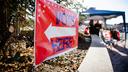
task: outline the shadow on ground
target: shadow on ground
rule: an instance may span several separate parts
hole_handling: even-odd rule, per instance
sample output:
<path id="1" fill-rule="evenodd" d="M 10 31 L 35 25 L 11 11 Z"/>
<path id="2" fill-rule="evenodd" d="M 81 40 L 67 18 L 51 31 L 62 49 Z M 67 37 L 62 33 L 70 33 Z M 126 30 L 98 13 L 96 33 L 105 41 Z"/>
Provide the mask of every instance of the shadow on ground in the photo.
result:
<path id="1" fill-rule="evenodd" d="M 78 49 L 87 50 L 88 50 L 91 44 L 92 38 L 91 40 L 91 36 L 80 37 L 79 35 L 78 40 Z"/>
<path id="2" fill-rule="evenodd" d="M 112 64 L 114 72 L 128 72 L 128 48 L 124 48 L 117 45 L 113 47 L 116 49 L 111 49 L 107 48 L 107 49 L 109 53 Z"/>

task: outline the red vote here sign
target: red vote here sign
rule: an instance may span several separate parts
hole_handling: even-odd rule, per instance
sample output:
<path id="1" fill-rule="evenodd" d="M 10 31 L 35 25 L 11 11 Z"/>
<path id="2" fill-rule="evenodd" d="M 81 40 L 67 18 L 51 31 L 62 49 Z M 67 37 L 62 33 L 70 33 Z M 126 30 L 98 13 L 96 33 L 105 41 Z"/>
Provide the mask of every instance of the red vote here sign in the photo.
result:
<path id="1" fill-rule="evenodd" d="M 37 65 L 46 60 L 52 58 L 61 54 L 62 53 L 66 52 L 75 48 L 78 46 L 78 14 L 75 13 L 55 3 L 48 0 L 36 0 L 36 15 L 35 36 L 35 65 Z"/>

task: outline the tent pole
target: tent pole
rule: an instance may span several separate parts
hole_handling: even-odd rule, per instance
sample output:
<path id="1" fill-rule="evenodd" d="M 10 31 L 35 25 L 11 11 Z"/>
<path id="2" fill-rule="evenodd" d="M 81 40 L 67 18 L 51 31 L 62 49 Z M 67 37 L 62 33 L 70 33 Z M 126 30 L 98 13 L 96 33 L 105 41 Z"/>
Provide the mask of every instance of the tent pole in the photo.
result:
<path id="1" fill-rule="evenodd" d="M 106 19 L 104 17 L 104 26 L 106 29 Z"/>
<path id="2" fill-rule="evenodd" d="M 123 21 L 125 34 L 125 46 L 124 46 L 126 49 L 127 39 L 127 31 L 126 33 L 127 29 L 126 31 L 127 26 L 125 20 L 125 12 L 123 15 Z"/>

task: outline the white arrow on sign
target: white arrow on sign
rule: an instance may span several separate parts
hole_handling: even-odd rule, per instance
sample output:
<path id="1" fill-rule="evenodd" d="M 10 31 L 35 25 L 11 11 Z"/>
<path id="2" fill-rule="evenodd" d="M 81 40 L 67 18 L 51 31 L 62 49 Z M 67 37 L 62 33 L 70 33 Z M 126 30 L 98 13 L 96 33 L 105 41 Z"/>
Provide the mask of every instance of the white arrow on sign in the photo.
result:
<path id="1" fill-rule="evenodd" d="M 49 40 L 50 42 L 50 38 L 58 37 L 65 36 L 75 36 L 76 34 L 76 28 L 73 28 L 69 27 L 71 28 L 67 27 L 60 27 L 52 26 L 52 22 L 47 29 L 46 28 L 45 34 Z"/>

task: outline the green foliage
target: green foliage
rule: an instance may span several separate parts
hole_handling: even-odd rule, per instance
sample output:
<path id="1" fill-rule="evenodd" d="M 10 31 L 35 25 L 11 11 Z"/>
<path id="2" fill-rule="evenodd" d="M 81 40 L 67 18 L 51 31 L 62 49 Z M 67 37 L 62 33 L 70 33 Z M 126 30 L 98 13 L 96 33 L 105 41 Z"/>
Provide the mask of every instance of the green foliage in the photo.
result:
<path id="1" fill-rule="evenodd" d="M 81 20 L 86 20 L 87 19 L 87 15 L 85 15 L 79 14 L 79 22 L 83 21 Z"/>
<path id="2" fill-rule="evenodd" d="M 68 1 L 66 0 L 54 0 L 59 4 L 64 1 Z"/>
<path id="3" fill-rule="evenodd" d="M 78 13 L 84 9 L 86 9 L 86 7 L 85 7 L 79 2 L 71 0 L 53 0 L 56 2 L 60 4 L 65 7 L 73 10 L 73 9 Z"/>

